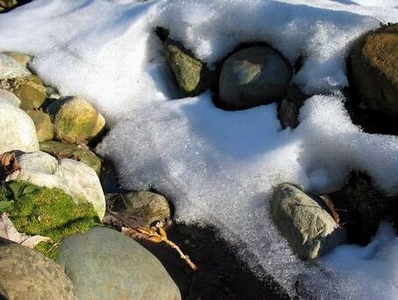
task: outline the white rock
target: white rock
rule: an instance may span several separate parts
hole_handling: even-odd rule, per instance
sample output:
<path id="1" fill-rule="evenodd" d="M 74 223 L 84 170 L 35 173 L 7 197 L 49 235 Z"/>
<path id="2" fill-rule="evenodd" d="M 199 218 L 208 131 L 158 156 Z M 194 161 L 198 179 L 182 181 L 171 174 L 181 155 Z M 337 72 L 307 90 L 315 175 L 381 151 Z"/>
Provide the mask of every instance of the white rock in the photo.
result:
<path id="1" fill-rule="evenodd" d="M 21 155 L 18 159 L 21 169 L 13 179 L 22 180 L 41 186 L 45 186 L 51 188 L 59 188 L 73 197 L 76 203 L 80 203 L 87 202 L 92 204 L 101 220 L 105 214 L 105 197 L 98 177 L 95 171 L 90 167 L 84 163 L 69 159 L 63 159 L 59 160 L 44 152 L 38 151 Z"/>
<path id="2" fill-rule="evenodd" d="M 0 97 L 0 120 L 0 153 L 2 153 L 13 150 L 20 150 L 25 152 L 36 151 L 40 150 L 37 136 L 35 126 L 31 118 L 24 112 L 9 101 L 8 97 Z"/>
<path id="3" fill-rule="evenodd" d="M 12 93 L 6 90 L 0 88 L 0 102 L 12 105 L 19 108 L 20 104 L 20 99 Z"/>
<path id="4" fill-rule="evenodd" d="M 8 79 L 12 78 L 23 77 L 31 75 L 30 71 L 15 60 L 7 55 L 0 53 L 0 80 L 3 79 Z"/>

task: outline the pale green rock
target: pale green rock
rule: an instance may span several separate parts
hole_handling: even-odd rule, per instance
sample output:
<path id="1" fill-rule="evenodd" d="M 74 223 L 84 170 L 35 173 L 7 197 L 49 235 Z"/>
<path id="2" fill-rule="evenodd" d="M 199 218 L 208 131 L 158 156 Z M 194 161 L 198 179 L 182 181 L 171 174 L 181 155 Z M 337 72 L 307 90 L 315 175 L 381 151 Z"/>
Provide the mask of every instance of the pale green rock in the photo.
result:
<path id="1" fill-rule="evenodd" d="M 103 227 L 95 227 L 83 235 L 77 234 L 66 238 L 61 244 L 58 252 L 57 259 L 75 286 L 75 295 L 80 299 L 130 299 L 151 300 L 155 299 L 170 300 L 176 300 L 181 299 L 179 289 L 157 258 L 134 240 L 114 230 Z"/>
<path id="2" fill-rule="evenodd" d="M 48 114 L 44 113 L 43 111 L 35 110 L 26 110 L 27 114 L 31 117 L 35 125 L 36 130 L 39 143 L 40 142 L 46 141 L 48 140 L 52 140 L 54 136 L 54 130 L 53 125 Z"/>
<path id="3" fill-rule="evenodd" d="M 43 104 L 47 97 L 46 88 L 43 84 L 39 77 L 35 75 L 30 75 L 32 76 L 17 79 L 12 83 L 11 90 L 21 101 L 21 106 L 20 104 L 21 109 L 25 110 L 39 108 Z"/>
<path id="4" fill-rule="evenodd" d="M 106 122 L 103 116 L 86 100 L 80 97 L 71 97 L 62 102 L 62 106 L 57 108 L 57 102 L 51 105 L 56 107 L 56 111 L 54 121 L 55 131 L 57 138 L 67 143 L 80 144 L 87 144 L 92 139 L 96 137 L 104 130 Z M 51 110 L 55 109 L 50 107 Z"/>
<path id="5" fill-rule="evenodd" d="M 80 147 L 76 145 L 63 143 L 55 141 L 46 141 L 40 143 L 40 150 L 61 158 L 69 158 L 77 160 L 82 162 L 88 165 L 93 168 L 98 175 L 100 174 L 102 162 L 100 158 L 94 153 L 88 149 L 83 147 Z"/>
<path id="6" fill-rule="evenodd" d="M 364 36 L 355 44 L 349 60 L 349 66 L 352 76 L 351 84 L 362 101 L 372 110 L 392 118 L 398 118 L 398 25 L 397 23 L 392 25 L 386 26 L 370 32 Z"/>
<path id="7" fill-rule="evenodd" d="M 346 241 L 346 233 L 335 221 L 332 217 L 316 200 L 305 193 L 297 187 L 288 183 L 282 183 L 275 187 L 273 193 L 270 203 L 270 213 L 273 221 L 281 233 L 287 240 L 294 251 L 301 258 L 307 260 L 314 260 L 336 246 Z"/>
<path id="8" fill-rule="evenodd" d="M 14 245 L 0 246 L 0 284 L 2 293 L 7 295 L 11 299 L 61 299 L 59 300 L 77 299 L 73 293 L 73 284 L 65 274 L 62 269 L 58 264 L 35 251 L 23 246 Z"/>
<path id="9" fill-rule="evenodd" d="M 202 76 L 205 71 L 206 73 L 206 68 L 202 62 L 194 57 L 186 51 L 183 47 L 176 43 L 168 39 L 165 44 L 165 55 L 169 63 L 174 74 L 178 84 L 182 90 L 186 93 L 190 95 L 198 94 L 204 89 Z"/>
<path id="10" fill-rule="evenodd" d="M 66 193 L 72 196 L 76 203 L 91 203 L 101 221 L 105 214 L 105 197 L 97 174 L 92 168 L 84 163 L 67 158 L 59 159 L 58 160 L 49 154 L 41 151 L 26 153 L 18 157 L 18 162 L 21 168 L 10 180 L 16 180 L 25 181 L 40 186 L 44 186 L 50 188 L 60 188 Z"/>
<path id="11" fill-rule="evenodd" d="M 2 137 L 0 140 L 0 153 L 2 153 L 13 150 L 19 150 L 27 152 L 40 150 L 35 126 L 31 118 L 22 110 L 17 107 L 13 104 L 7 103 L 9 101 L 5 99 L 4 101 L 0 101 L 0 136 Z"/>

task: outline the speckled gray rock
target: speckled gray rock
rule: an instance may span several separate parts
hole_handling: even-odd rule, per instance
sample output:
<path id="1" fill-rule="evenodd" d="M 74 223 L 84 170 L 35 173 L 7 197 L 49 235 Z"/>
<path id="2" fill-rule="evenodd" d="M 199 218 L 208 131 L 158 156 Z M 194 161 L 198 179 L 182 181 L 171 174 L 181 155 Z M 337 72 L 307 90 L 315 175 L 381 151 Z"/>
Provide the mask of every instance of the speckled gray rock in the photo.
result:
<path id="1" fill-rule="evenodd" d="M 80 299 L 133 299 L 148 300 L 157 299 L 168 300 L 181 299 L 179 289 L 158 260 L 148 251 L 132 239 L 114 230 L 103 227 L 95 227 L 85 234 L 71 236 L 64 240 L 60 247 L 57 258 L 59 262 L 65 269 L 66 274 L 70 277 L 75 287 L 75 294 Z"/>
<path id="2" fill-rule="evenodd" d="M 219 83 L 219 101 L 218 105 L 222 108 L 234 110 L 250 108 L 258 105 L 267 104 L 279 99 L 283 96 L 292 76 L 292 72 L 290 64 L 286 61 L 282 55 L 271 47 L 263 46 L 256 46 L 241 50 L 231 55 L 224 63 L 221 71 Z"/>
<path id="3" fill-rule="evenodd" d="M 346 241 L 346 232 L 335 221 L 332 217 L 316 200 L 305 193 L 295 186 L 288 183 L 283 183 L 275 187 L 273 193 L 270 203 L 270 211 L 272 219 L 282 234 L 288 241 L 292 248 L 302 259 L 311 260 L 316 259 L 334 247 Z"/>
<path id="4" fill-rule="evenodd" d="M 53 261 L 45 257 L 39 253 L 26 247 L 18 245 L 8 245 L 6 246 L 0 246 L 0 290 L 3 295 L 7 295 L 11 299 L 76 299 L 73 293 L 73 285 L 60 266 Z"/>

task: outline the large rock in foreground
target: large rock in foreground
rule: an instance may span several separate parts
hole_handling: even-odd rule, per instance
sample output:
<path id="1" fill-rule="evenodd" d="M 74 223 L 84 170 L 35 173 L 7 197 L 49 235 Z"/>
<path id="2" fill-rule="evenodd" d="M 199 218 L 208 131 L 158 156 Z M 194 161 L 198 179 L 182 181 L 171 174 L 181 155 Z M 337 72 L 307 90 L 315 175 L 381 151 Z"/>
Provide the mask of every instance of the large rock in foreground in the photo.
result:
<path id="1" fill-rule="evenodd" d="M 352 76 L 352 84 L 361 101 L 362 101 L 372 110 L 393 118 L 398 118 L 398 25 L 397 23 L 392 25 L 383 27 L 369 33 L 357 42 L 352 52 L 349 62 L 349 66 Z"/>
<path id="2" fill-rule="evenodd" d="M 231 55 L 224 63 L 221 72 L 219 84 L 219 102 L 218 104 L 221 108 L 234 110 L 245 109 L 264 104 L 268 104 L 279 99 L 283 96 L 292 76 L 292 71 L 290 65 L 279 52 L 268 46 L 256 46 L 241 50 Z"/>
<path id="3" fill-rule="evenodd" d="M 328 212 L 316 201 L 298 188 L 288 183 L 283 183 L 275 187 L 270 204 L 271 217 L 281 233 L 288 241 L 294 251 L 303 259 L 310 260 L 314 260 L 334 247 L 345 242 L 346 238 L 345 230 L 343 231 Z"/>
<path id="4" fill-rule="evenodd" d="M 76 299 L 73 293 L 73 285 L 60 266 L 53 261 L 45 257 L 39 253 L 26 247 L 18 245 L 8 245 L 4 246 L 0 246 L 0 299 L 3 295 L 7 299 Z"/>
<path id="5" fill-rule="evenodd" d="M 64 268 L 66 273 L 71 279 L 76 289 L 75 294 L 80 299 L 139 299 L 144 300 L 161 299 L 168 300 L 181 299 L 179 289 L 158 260 L 148 251 L 132 239 L 114 230 L 103 227 L 97 227 L 82 235 L 76 235 L 69 237 L 62 242 L 59 250 L 57 259 Z"/>
<path id="6" fill-rule="evenodd" d="M 0 149 L 0 154 L 12 150 L 19 150 L 27 152 L 40 150 L 35 126 L 31 118 L 22 110 L 15 106 L 17 104 L 8 97 L 4 97 L 0 99 L 0 134 L 1 138 Z"/>

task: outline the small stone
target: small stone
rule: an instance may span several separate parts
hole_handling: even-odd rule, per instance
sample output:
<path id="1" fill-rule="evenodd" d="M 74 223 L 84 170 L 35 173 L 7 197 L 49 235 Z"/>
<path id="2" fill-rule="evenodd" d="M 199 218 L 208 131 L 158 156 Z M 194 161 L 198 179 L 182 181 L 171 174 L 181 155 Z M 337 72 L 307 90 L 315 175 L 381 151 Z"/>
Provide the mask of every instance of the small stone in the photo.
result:
<path id="1" fill-rule="evenodd" d="M 351 71 L 351 84 L 361 101 L 365 103 L 370 110 L 380 113 L 388 117 L 398 119 L 398 23 L 393 25 L 385 26 L 370 32 L 357 41 L 350 56 L 348 67 Z"/>
<path id="2" fill-rule="evenodd" d="M 311 197 L 292 184 L 287 183 L 283 183 L 275 187 L 270 204 L 270 210 L 272 219 L 284 237 L 287 239 L 293 250 L 297 253 L 299 257 L 305 260 L 314 260 L 330 250 L 334 247 L 345 242 L 346 238 L 345 231 L 339 226 L 328 212 L 312 197 Z"/>
<path id="3" fill-rule="evenodd" d="M 46 141 L 48 140 L 52 140 L 54 136 L 54 130 L 53 125 L 51 122 L 49 115 L 42 111 L 36 110 L 26 110 L 27 114 L 31 117 L 35 125 L 36 130 L 39 143 L 40 142 Z"/>
<path id="4" fill-rule="evenodd" d="M 133 299 L 150 300 L 155 299 L 176 300 L 181 299 L 179 289 L 157 258 L 132 239 L 114 230 L 103 227 L 95 227 L 83 235 L 77 234 L 66 238 L 59 247 L 57 259 L 74 284 L 76 296 L 80 299 L 98 299 L 99 295 L 103 299 Z"/>
<path id="5" fill-rule="evenodd" d="M 68 97 L 55 102 L 49 106 L 49 110 L 50 114 L 54 113 L 54 121 L 56 137 L 61 140 L 67 143 L 78 144 L 86 144 L 91 140 L 99 135 L 105 128 L 105 119 L 91 104 L 81 97 Z"/>
<path id="6" fill-rule="evenodd" d="M 9 299 L 76 299 L 73 293 L 73 286 L 70 280 L 65 274 L 62 269 L 58 264 L 35 251 L 23 246 L 17 245 L 9 245 L 5 246 L 0 246 L 0 290 L 2 295 L 7 295 Z"/>
<path id="7" fill-rule="evenodd" d="M 197 59 L 183 47 L 179 44 L 169 39 L 165 43 L 165 55 L 167 59 L 176 78 L 178 84 L 183 91 L 187 94 L 192 96 L 197 95 L 205 89 L 206 85 L 204 84 L 205 80 L 202 76 L 208 73 L 206 67 L 203 62 Z"/>
<path id="8" fill-rule="evenodd" d="M 49 141 L 40 142 L 40 150 L 48 153 L 56 157 L 61 158 L 70 158 L 84 163 L 93 168 L 98 175 L 100 174 L 102 162 L 101 160 L 95 153 L 84 147 L 80 147 L 76 145 L 63 143 L 55 141 Z"/>
<path id="9" fill-rule="evenodd" d="M 284 94 L 292 76 L 292 70 L 290 64 L 286 61 L 282 55 L 271 47 L 263 46 L 256 46 L 241 50 L 231 55 L 223 64 L 220 76 L 219 93 L 219 101 L 218 106 L 224 109 L 235 110 L 251 108 L 259 105 L 268 104 L 281 98 Z"/>

